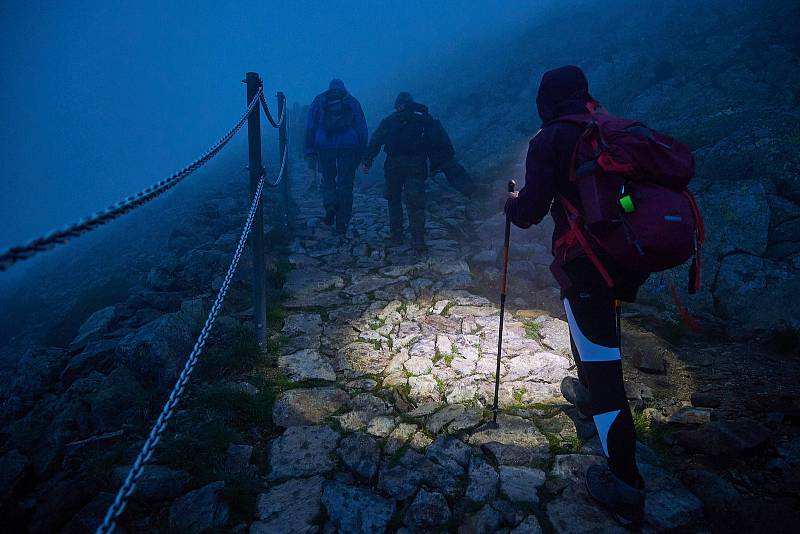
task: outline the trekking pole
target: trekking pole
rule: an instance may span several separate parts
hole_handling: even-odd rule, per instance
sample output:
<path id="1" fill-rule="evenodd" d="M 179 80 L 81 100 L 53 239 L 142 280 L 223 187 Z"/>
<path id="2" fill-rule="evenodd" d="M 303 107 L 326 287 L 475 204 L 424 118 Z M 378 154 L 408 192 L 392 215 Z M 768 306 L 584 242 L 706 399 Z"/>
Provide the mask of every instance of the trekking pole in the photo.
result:
<path id="1" fill-rule="evenodd" d="M 503 264 L 501 276 L 500 317 L 499 325 L 497 359 L 495 379 L 494 401 L 492 410 L 493 414 L 493 425 L 497 420 L 500 376 L 501 368 L 501 357 L 505 306 L 507 286 L 507 276 L 509 260 L 510 232 L 511 220 L 506 214 L 503 255 Z M 508 192 L 512 194 L 515 190 L 516 184 L 514 180 L 508 181 Z"/>

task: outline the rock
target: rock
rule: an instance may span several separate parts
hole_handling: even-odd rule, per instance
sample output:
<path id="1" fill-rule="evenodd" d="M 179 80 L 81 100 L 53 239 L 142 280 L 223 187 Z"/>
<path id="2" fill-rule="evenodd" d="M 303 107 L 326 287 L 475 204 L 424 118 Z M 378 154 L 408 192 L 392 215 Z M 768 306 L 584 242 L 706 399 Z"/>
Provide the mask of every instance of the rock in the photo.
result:
<path id="1" fill-rule="evenodd" d="M 252 524 L 250 528 L 250 534 L 304 534 L 315 531 L 314 523 L 321 510 L 321 501 L 324 479 L 320 475 L 308 478 L 293 479 L 271 488 L 265 493 L 259 495 L 256 504 L 257 517 L 260 521 Z"/>
<path id="2" fill-rule="evenodd" d="M 423 375 L 430 373 L 433 366 L 433 363 L 431 359 L 417 356 L 411 356 L 408 360 L 404 362 L 404 368 L 410 373 L 415 376 Z"/>
<path id="3" fill-rule="evenodd" d="M 774 328 L 787 322 L 787 318 L 800 317 L 800 307 L 793 301 L 777 307 L 773 296 L 777 294 L 793 294 L 800 289 L 800 277 L 795 270 L 784 263 L 737 252 L 723 257 L 716 279 L 714 294 L 720 314 L 733 322 L 746 325 L 750 328 Z"/>
<path id="4" fill-rule="evenodd" d="M 694 392 L 691 396 L 691 402 L 693 406 L 700 408 L 718 408 L 721 403 L 720 399 L 715 395 L 708 393 L 698 392 Z"/>
<path id="5" fill-rule="evenodd" d="M 144 469 L 138 482 L 135 494 L 137 498 L 152 501 L 159 501 L 173 499 L 183 494 L 190 480 L 189 474 L 185 471 L 171 468 L 167 466 L 155 464 L 149 464 Z M 130 470 L 131 466 L 119 466 L 114 469 L 112 474 L 115 486 L 122 485 Z"/>
<path id="6" fill-rule="evenodd" d="M 465 497 L 474 504 L 481 504 L 490 501 L 496 496 L 499 478 L 498 474 L 494 467 L 479 456 L 473 455 L 470 462 L 469 469 L 469 484 L 466 491 Z"/>
<path id="7" fill-rule="evenodd" d="M 513 502 L 534 504 L 538 503 L 538 496 L 536 490 L 544 484 L 546 478 L 545 473 L 541 469 L 524 467 L 506 466 L 501 465 L 499 468 L 500 486 L 501 491 Z"/>
<path id="8" fill-rule="evenodd" d="M 450 404 L 428 417 L 425 426 L 428 431 L 433 434 L 437 434 L 448 424 L 456 419 L 464 413 L 466 409 L 462 404 Z"/>
<path id="9" fill-rule="evenodd" d="M 606 460 L 600 456 L 580 454 L 570 454 L 566 455 L 556 455 L 551 472 L 552 476 L 567 480 L 573 483 L 580 484 L 584 484 L 586 471 L 590 466 L 595 465 L 606 466 Z"/>
<path id="10" fill-rule="evenodd" d="M 419 427 L 413 424 L 401 422 L 390 434 L 387 438 L 384 447 L 384 453 L 388 455 L 392 455 L 403 447 L 417 431 Z"/>
<path id="11" fill-rule="evenodd" d="M 426 451 L 426 457 L 433 460 L 447 469 L 455 475 L 462 475 L 469 462 L 470 457 L 472 453 L 472 449 L 462 441 L 456 438 L 448 436 L 440 436 L 434 442 Z"/>
<path id="12" fill-rule="evenodd" d="M 409 397 L 418 403 L 428 401 L 439 401 L 441 398 L 441 394 L 436 380 L 430 375 L 425 375 L 423 376 L 413 376 L 408 379 L 408 383 L 410 387 Z"/>
<path id="13" fill-rule="evenodd" d="M 684 482 L 692 493 L 702 501 L 706 511 L 714 515 L 719 516 L 730 510 L 733 510 L 739 499 L 739 494 L 732 484 L 715 473 L 705 470 L 699 469 L 686 471 L 683 478 Z"/>
<path id="14" fill-rule="evenodd" d="M 70 345 L 75 346 L 83 344 L 91 338 L 100 336 L 113 321 L 115 317 L 115 306 L 109 306 L 94 312 L 80 327 L 76 337 Z"/>
<path id="15" fill-rule="evenodd" d="M 368 489 L 351 486 L 339 482 L 333 481 L 326 483 L 324 487 L 322 501 L 331 520 L 339 531 L 349 533 L 382 534 L 386 531 L 395 510 L 395 505 L 393 501 L 380 497 Z"/>
<path id="16" fill-rule="evenodd" d="M 420 418 L 425 417 L 437 411 L 442 405 L 440 402 L 429 402 L 420 405 L 416 408 L 405 415 L 412 418 Z"/>
<path id="17" fill-rule="evenodd" d="M 273 407 L 273 421 L 276 426 L 283 427 L 321 424 L 326 418 L 349 406 L 350 399 L 346 392 L 340 389 L 331 387 L 324 388 L 290 389 L 280 394 Z"/>
<path id="18" fill-rule="evenodd" d="M 322 321 L 320 315 L 315 313 L 295 313 L 286 316 L 282 330 L 282 333 L 288 336 L 295 336 L 314 337 L 322 334 Z"/>
<path id="19" fill-rule="evenodd" d="M 232 444 L 228 446 L 224 468 L 224 472 L 232 474 L 241 473 L 247 470 L 250 466 L 253 450 L 253 446 L 244 444 Z"/>
<path id="20" fill-rule="evenodd" d="M 647 373 L 662 374 L 666 372 L 664 355 L 655 348 L 642 348 L 636 347 L 632 351 L 632 361 L 637 368 Z"/>
<path id="21" fill-rule="evenodd" d="M 75 515 L 60 532 L 69 533 L 84 533 L 95 532 L 103 520 L 108 509 L 114 501 L 115 495 L 110 493 L 100 492 L 75 514 Z"/>
<path id="22" fill-rule="evenodd" d="M 342 277 L 336 274 L 330 273 L 314 267 L 304 267 L 306 268 L 292 270 L 287 275 L 283 288 L 289 295 L 304 295 L 319 294 L 330 289 L 341 288 L 345 285 Z"/>
<path id="23" fill-rule="evenodd" d="M 97 492 L 96 486 L 90 482 L 66 479 L 67 480 L 53 481 L 45 485 L 44 489 L 37 492 L 33 514 L 27 529 L 19 530 L 33 533 L 56 532 L 82 508 L 86 505 Z M 5 518 L 4 523 L 10 519 L 13 523 L 15 518 Z"/>
<path id="24" fill-rule="evenodd" d="M 543 532 L 542 528 L 536 516 L 531 515 L 526 518 L 521 523 L 511 530 L 509 534 L 542 534 Z"/>
<path id="25" fill-rule="evenodd" d="M 285 373 L 294 381 L 315 380 L 320 380 L 335 381 L 336 375 L 330 361 L 323 356 L 316 350 L 306 349 L 289 354 L 279 356 L 278 361 L 279 369 Z"/>
<path id="26" fill-rule="evenodd" d="M 702 516 L 702 502 L 662 469 L 649 464 L 639 463 L 639 470 L 647 485 L 647 494 L 645 504 L 645 520 L 657 530 L 667 530 L 681 528 Z"/>
<path id="27" fill-rule="evenodd" d="M 118 340 L 109 339 L 89 343 L 81 353 L 73 357 L 61 373 L 60 379 L 65 386 L 68 386 L 80 377 L 88 375 L 91 371 L 108 372 L 111 365 L 118 344 Z"/>
<path id="28" fill-rule="evenodd" d="M 795 465 L 800 464 L 800 437 L 796 437 L 790 441 L 777 446 L 778 454 L 790 465 Z"/>
<path id="29" fill-rule="evenodd" d="M 351 469 L 362 478 L 369 481 L 376 475 L 380 456 L 380 451 L 377 441 L 372 437 L 363 433 L 355 433 L 345 437 L 341 440 L 337 451 L 339 456 L 347 467 Z"/>
<path id="30" fill-rule="evenodd" d="M 423 488 L 417 494 L 415 498 L 406 511 L 405 516 L 405 523 L 413 527 L 426 528 L 435 527 L 443 525 L 449 521 L 452 515 L 446 499 L 441 493 L 434 492 L 430 492 Z"/>
<path id="31" fill-rule="evenodd" d="M 553 350 L 562 355 L 567 356 L 571 356 L 571 348 L 568 324 L 564 321 L 554 318 L 545 316 L 541 316 L 532 322 L 539 325 L 538 331 L 543 345 Z"/>
<path id="32" fill-rule="evenodd" d="M 754 450 L 765 444 L 769 438 L 769 430 L 758 422 L 750 419 L 740 419 L 733 421 L 715 421 L 707 423 L 696 429 L 678 431 L 674 435 L 675 442 L 686 449 L 710 455 L 733 454 L 743 454 Z"/>
<path id="33" fill-rule="evenodd" d="M 489 504 L 485 504 L 478 512 L 467 516 L 458 529 L 458 534 L 484 534 L 495 533 L 501 524 L 502 520 L 501 514 Z"/>
<path id="34" fill-rule="evenodd" d="M 396 425 L 397 421 L 394 417 L 388 416 L 376 416 L 370 420 L 366 431 L 371 435 L 383 438 L 391 434 Z"/>
<path id="35" fill-rule="evenodd" d="M 189 325 L 192 332 L 198 333 L 201 329 L 207 316 L 208 310 L 206 306 L 205 299 L 201 298 L 190 298 L 182 301 L 180 307 L 181 318 Z"/>
<path id="36" fill-rule="evenodd" d="M 556 498 L 548 503 L 546 512 L 553 529 L 557 534 L 593 534 L 597 533 L 624 534 L 630 532 L 620 525 L 594 501 L 586 494 L 583 482 L 579 484 L 573 484 L 569 486 Z"/>
<path id="37" fill-rule="evenodd" d="M 148 287 L 157 291 L 165 291 L 171 289 L 173 281 L 171 270 L 157 266 L 152 268 L 148 274 L 146 282 Z"/>
<path id="38" fill-rule="evenodd" d="M 47 348 L 33 348 L 25 351 L 19 359 L 14 374 L 10 378 L 12 384 L 8 391 L 25 400 L 31 400 L 35 399 L 56 386 L 61 371 L 64 363 L 66 353 L 63 349 Z"/>
<path id="39" fill-rule="evenodd" d="M 124 337 L 117 346 L 117 359 L 119 364 L 127 367 L 133 372 L 137 379 L 145 385 L 152 385 L 163 388 L 171 386 L 179 370 L 183 365 L 192 347 L 194 340 L 188 326 L 177 313 L 163 315 Z"/>
<path id="40" fill-rule="evenodd" d="M 169 523 L 171 529 L 192 533 L 200 533 L 223 527 L 229 519 L 229 506 L 222 500 L 222 493 L 225 487 L 225 482 L 217 481 L 190 492 L 177 499 L 170 508 L 169 515 Z"/>
<path id="41" fill-rule="evenodd" d="M 707 423 L 711 421 L 711 410 L 702 408 L 684 407 L 671 415 L 668 419 L 668 423 L 683 425 L 699 425 Z"/>
<path id="42" fill-rule="evenodd" d="M 271 467 L 270 478 L 275 479 L 290 477 L 308 476 L 325 473 L 333 469 L 335 464 L 331 457 L 339 440 L 339 434 L 326 426 L 296 426 L 288 428 L 281 436 L 273 440 L 270 453 L 270 463 Z"/>
<path id="43" fill-rule="evenodd" d="M 503 414 L 497 417 L 498 428 L 482 428 L 468 437 L 468 444 L 476 446 L 480 446 L 501 465 L 532 465 L 548 461 L 550 457 L 549 445 L 544 435 L 529 421 L 520 417 Z"/>
<path id="44" fill-rule="evenodd" d="M 29 471 L 31 464 L 28 458 L 16 450 L 11 450 L 0 457 L 0 495 L 4 500 L 11 496 L 17 488 L 21 485 Z"/>
<path id="45" fill-rule="evenodd" d="M 384 460 L 380 470 L 378 487 L 384 492 L 398 500 L 405 500 L 412 496 L 416 491 L 422 481 L 422 474 L 416 470 L 401 462 L 394 463 Z"/>

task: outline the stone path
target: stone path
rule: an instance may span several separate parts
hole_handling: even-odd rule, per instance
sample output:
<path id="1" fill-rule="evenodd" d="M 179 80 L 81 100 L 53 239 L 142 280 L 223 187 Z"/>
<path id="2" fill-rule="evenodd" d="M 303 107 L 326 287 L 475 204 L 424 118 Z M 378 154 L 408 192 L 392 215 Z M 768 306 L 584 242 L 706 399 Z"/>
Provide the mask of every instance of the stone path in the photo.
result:
<path id="1" fill-rule="evenodd" d="M 592 423 L 580 420 L 559 395 L 559 382 L 572 371 L 567 324 L 545 314 L 507 315 L 504 336 L 498 428 L 487 428 L 494 388 L 499 310 L 491 301 L 472 292 L 476 275 L 465 260 L 481 252 L 481 243 L 469 240 L 469 224 L 450 206 L 429 206 L 428 254 L 418 258 L 407 247 L 389 247 L 384 243 L 386 214 L 383 199 L 356 192 L 352 230 L 343 240 L 321 224 L 319 202 L 313 194 L 301 203 L 289 260 L 294 267 L 285 283 L 287 316 L 283 330 L 287 340 L 278 367 L 299 387 L 283 392 L 274 406 L 274 423 L 284 431 L 269 444 L 269 489 L 259 497 L 251 533 L 292 532 L 463 532 L 622 532 L 621 528 L 587 498 L 582 475 L 589 465 L 602 461 Z M 651 532 L 682 526 L 702 515 L 702 504 L 660 467 L 655 454 L 640 443 L 639 459 L 648 482 L 647 516 Z"/>

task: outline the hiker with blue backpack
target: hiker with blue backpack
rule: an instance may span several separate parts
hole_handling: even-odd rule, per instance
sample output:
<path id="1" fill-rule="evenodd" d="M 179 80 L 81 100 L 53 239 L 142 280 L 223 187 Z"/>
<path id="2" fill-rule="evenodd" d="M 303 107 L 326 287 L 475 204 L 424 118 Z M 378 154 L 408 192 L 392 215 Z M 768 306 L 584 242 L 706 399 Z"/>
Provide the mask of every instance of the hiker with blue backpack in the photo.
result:
<path id="1" fill-rule="evenodd" d="M 305 138 L 306 157 L 310 159 L 310 168 L 320 168 L 322 174 L 321 183 L 325 214 L 324 223 L 329 226 L 335 225 L 337 234 L 345 236 L 352 214 L 353 188 L 355 173 L 367 144 L 368 132 L 366 120 L 360 102 L 348 92 L 340 79 L 333 79 L 329 85 L 329 89 L 316 97 L 309 108 Z"/>
<path id="2" fill-rule="evenodd" d="M 567 66 L 546 72 L 541 81 L 536 101 L 542 127 L 531 141 L 527 152 L 525 186 L 517 193 L 510 193 L 505 208 L 507 219 L 522 229 L 541 222 L 549 211 L 555 223 L 552 247 L 554 259 L 551 269 L 562 290 L 562 297 L 570 332 L 572 350 L 578 377 L 566 377 L 561 386 L 562 394 L 585 418 L 593 418 L 608 466 L 594 465 L 586 471 L 586 486 L 589 494 L 626 526 L 639 527 L 644 516 L 645 484 L 636 465 L 636 444 L 632 415 L 626 398 L 620 352 L 620 301 L 632 302 L 650 273 L 672 268 L 692 258 L 689 293 L 699 288 L 699 249 L 703 239 L 702 219 L 693 198 L 686 188 L 694 173 L 694 161 L 691 151 L 679 141 L 637 122 L 608 115 L 599 103 L 590 95 L 585 74 L 576 66 Z"/>

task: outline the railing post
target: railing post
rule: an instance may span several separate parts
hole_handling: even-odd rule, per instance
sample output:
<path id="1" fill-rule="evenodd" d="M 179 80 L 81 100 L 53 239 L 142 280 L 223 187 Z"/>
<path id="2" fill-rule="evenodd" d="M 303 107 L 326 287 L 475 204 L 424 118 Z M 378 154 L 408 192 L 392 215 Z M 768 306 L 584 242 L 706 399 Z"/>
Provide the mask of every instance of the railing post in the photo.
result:
<path id="1" fill-rule="evenodd" d="M 253 301 L 254 321 L 256 340 L 259 346 L 263 346 L 266 332 L 266 288 L 265 279 L 266 275 L 265 258 L 263 210 L 263 194 L 255 213 L 251 235 L 253 262 Z M 251 202 L 255 195 L 262 173 L 260 114 L 259 104 L 257 104 L 248 118 L 248 141 Z M 247 72 L 245 82 L 247 86 L 247 100 L 248 106 L 263 84 L 257 72 Z"/>
<path id="2" fill-rule="evenodd" d="M 287 229 L 291 224 L 290 214 L 289 169 L 289 156 L 287 153 L 286 166 L 281 186 L 284 208 L 285 222 Z M 288 120 L 284 118 L 279 129 L 279 161 L 281 161 L 287 146 L 287 136 Z M 277 92 L 278 112 L 278 117 L 285 116 L 286 110 L 286 98 L 283 92 Z"/>

